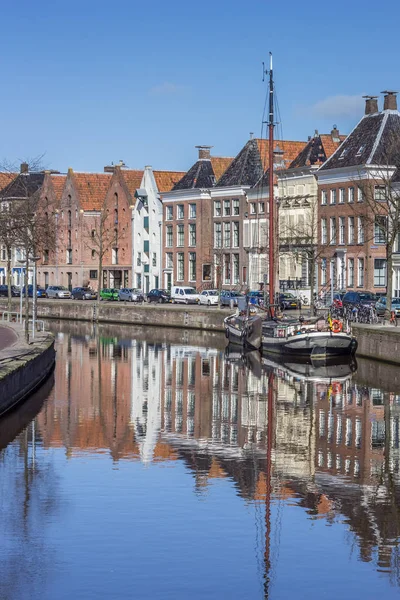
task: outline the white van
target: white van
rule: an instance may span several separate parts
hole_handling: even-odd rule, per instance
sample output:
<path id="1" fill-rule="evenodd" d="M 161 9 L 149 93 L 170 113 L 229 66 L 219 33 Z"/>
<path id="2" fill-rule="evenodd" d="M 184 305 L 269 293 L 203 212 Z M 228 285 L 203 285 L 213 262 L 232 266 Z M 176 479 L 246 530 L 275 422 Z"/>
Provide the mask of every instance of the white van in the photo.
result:
<path id="1" fill-rule="evenodd" d="M 171 292 L 171 299 L 172 303 L 196 304 L 200 302 L 200 296 L 197 292 L 195 288 L 186 286 L 173 286 Z"/>

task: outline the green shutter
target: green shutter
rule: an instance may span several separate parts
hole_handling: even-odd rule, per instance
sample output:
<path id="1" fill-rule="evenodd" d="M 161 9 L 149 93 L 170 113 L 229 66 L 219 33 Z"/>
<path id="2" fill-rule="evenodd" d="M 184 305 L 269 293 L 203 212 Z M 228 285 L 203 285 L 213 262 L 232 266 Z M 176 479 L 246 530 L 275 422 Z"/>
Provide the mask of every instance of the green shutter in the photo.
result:
<path id="1" fill-rule="evenodd" d="M 150 217 L 146 216 L 144 218 L 144 227 L 147 231 L 149 228 L 149 218 Z"/>
<path id="2" fill-rule="evenodd" d="M 145 253 L 149 253 L 149 240 L 144 240 L 144 246 L 143 248 Z"/>
<path id="3" fill-rule="evenodd" d="M 144 267 L 144 273 L 149 273 L 149 264 L 145 264 Z"/>

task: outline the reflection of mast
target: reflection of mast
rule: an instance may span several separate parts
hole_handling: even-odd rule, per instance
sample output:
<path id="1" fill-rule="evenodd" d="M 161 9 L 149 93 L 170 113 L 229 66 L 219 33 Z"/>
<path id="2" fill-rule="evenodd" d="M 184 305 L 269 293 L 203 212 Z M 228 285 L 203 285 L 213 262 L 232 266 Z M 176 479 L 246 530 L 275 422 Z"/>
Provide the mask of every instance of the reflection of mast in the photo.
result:
<path id="1" fill-rule="evenodd" d="M 271 370 L 268 379 L 267 414 L 268 416 L 267 429 L 266 461 L 266 498 L 265 521 L 265 550 L 264 559 L 265 565 L 264 588 L 264 597 L 266 600 L 269 596 L 270 573 L 271 567 L 271 547 L 271 506 L 272 484 L 272 456 L 273 434 L 273 419 L 274 415 L 273 410 L 273 396 L 274 374 L 273 370 Z"/>

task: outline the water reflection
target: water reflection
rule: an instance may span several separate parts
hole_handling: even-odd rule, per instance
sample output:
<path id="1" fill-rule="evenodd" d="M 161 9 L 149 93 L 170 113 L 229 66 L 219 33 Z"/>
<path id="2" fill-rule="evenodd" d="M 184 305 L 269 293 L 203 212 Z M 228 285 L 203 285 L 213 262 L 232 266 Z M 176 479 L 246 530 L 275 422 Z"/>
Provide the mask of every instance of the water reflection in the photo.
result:
<path id="1" fill-rule="evenodd" d="M 243 356 L 234 349 L 226 350 L 194 344 L 176 345 L 149 339 L 148 332 L 138 330 L 133 340 L 126 331 L 104 327 L 97 331 L 83 326 L 79 332 L 58 332 L 55 386 L 49 398 L 34 422 L 41 450 L 36 462 L 45 465 L 51 450 L 61 449 L 69 461 L 84 457 L 111 458 L 114 465 L 140 464 L 153 475 L 148 498 L 145 488 L 140 490 L 145 502 L 152 501 L 156 511 L 161 510 L 153 496 L 161 477 L 154 465 L 184 466 L 185 474 L 180 474 L 179 485 L 191 488 L 202 502 L 211 504 L 218 492 L 228 514 L 233 509 L 235 497 L 244 500 L 244 506 L 253 507 L 254 530 L 241 531 L 244 540 L 251 537 L 256 570 L 244 577 L 244 590 L 228 594 L 225 579 L 212 597 L 288 597 L 283 582 L 290 568 L 303 581 L 312 581 L 319 594 L 324 592 L 322 557 L 312 554 L 314 546 L 329 554 L 334 546 L 349 559 L 348 576 L 353 576 L 356 563 L 370 563 L 367 580 L 358 584 L 364 596 L 384 590 L 386 597 L 400 584 L 399 553 L 399 474 L 400 396 L 387 367 L 377 367 L 360 360 L 357 373 L 355 364 L 323 365 L 276 364 L 253 353 Z M 13 464 L 15 452 L 23 468 L 27 428 L 1 455 L 1 465 Z M 331 528 L 302 540 L 299 522 L 304 512 L 308 523 L 323 523 Z M 295 549 L 300 542 L 313 559 L 303 564 Z M 171 597 L 186 597 L 170 573 Z M 347 572 L 344 566 L 333 589 L 348 597 L 339 583 Z M 222 526 L 220 522 L 200 521 L 204 530 Z M 49 475 L 49 488 L 57 499 L 54 473 Z M 148 595 L 142 590 L 138 597 L 159 597 L 154 590 Z M 161 567 L 156 556 L 152 558 L 152 570 Z M 16 525 L 24 520 L 22 512 L 14 515 Z M 343 541 L 337 539 L 342 527 L 347 532 Z M 203 598 L 204 587 L 191 594 Z M 23 492 L 14 491 L 24 505 Z M 97 506 L 99 522 L 105 516 Z M 95 584 L 92 597 L 100 597 Z M 101 489 L 106 498 L 114 492 Z M 194 527 L 191 516 L 185 528 Z M 292 527 L 294 533 L 281 533 Z M 295 557 L 301 568 L 292 564 Z M 183 550 L 179 560 L 186 561 Z"/>

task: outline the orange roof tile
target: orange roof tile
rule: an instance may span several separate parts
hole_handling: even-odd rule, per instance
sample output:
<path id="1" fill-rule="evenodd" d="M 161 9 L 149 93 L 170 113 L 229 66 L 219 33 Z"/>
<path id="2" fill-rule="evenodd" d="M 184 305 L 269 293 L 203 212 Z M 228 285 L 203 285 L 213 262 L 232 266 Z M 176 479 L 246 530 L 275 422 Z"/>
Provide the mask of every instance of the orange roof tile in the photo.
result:
<path id="1" fill-rule="evenodd" d="M 337 142 L 333 141 L 332 136 L 329 134 L 321 134 L 320 136 L 326 156 L 327 159 L 333 154 L 340 145 L 346 138 L 346 136 L 340 136 L 340 142 Z"/>
<path id="2" fill-rule="evenodd" d="M 66 175 L 52 174 L 50 176 L 51 180 L 54 190 L 56 198 L 59 201 L 61 198 L 67 177 Z"/>
<path id="3" fill-rule="evenodd" d="M 229 166 L 233 160 L 233 157 L 216 157 L 212 156 L 211 161 L 215 176 L 216 180 L 218 181 L 222 175 Z"/>
<path id="4" fill-rule="evenodd" d="M 167 192 L 171 191 L 174 186 L 185 174 L 185 172 L 165 171 L 153 171 L 159 193 Z"/>
<path id="5" fill-rule="evenodd" d="M 137 170 L 121 169 L 120 172 L 124 180 L 130 194 L 133 197 L 135 193 L 136 189 L 140 188 L 143 176 L 143 170 Z"/>
<path id="6" fill-rule="evenodd" d="M 111 180 L 111 174 L 104 173 L 100 174 L 88 173 L 78 173 L 72 172 L 73 176 L 73 180 L 77 189 L 81 206 L 83 210 L 100 210 L 105 200 L 106 196 Z"/>
<path id="7" fill-rule="evenodd" d="M 16 173 L 0 172 L 0 190 L 1 190 L 7 186 L 16 176 Z"/>
<path id="8" fill-rule="evenodd" d="M 274 140 L 274 149 L 278 146 L 283 152 L 283 160 L 286 166 L 290 164 L 304 148 L 308 142 L 302 141 L 294 141 L 278 140 Z M 262 161 L 264 170 L 268 169 L 269 157 L 269 140 L 263 139 L 257 139 L 257 142 L 261 159 Z"/>

